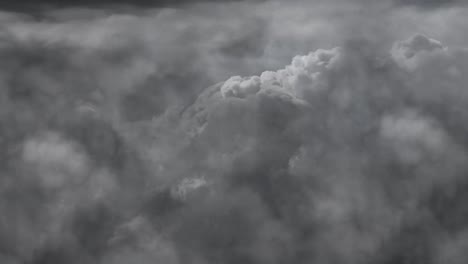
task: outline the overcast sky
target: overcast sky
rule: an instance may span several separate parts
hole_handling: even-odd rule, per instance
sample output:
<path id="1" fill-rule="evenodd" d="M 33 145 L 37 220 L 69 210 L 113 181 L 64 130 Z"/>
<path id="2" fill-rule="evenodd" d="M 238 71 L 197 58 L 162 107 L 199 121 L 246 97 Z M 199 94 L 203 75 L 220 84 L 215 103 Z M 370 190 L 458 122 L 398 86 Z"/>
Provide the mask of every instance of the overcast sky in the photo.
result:
<path id="1" fill-rule="evenodd" d="M 0 3 L 0 235 L 0 264 L 145 264 L 153 263 L 176 264 L 363 264 L 465 264 L 468 259 L 468 215 L 466 211 L 468 176 L 468 78 L 468 10 L 463 1 L 409 0 L 373 0 L 155 1 L 106 0 L 98 1 L 18 1 Z"/>

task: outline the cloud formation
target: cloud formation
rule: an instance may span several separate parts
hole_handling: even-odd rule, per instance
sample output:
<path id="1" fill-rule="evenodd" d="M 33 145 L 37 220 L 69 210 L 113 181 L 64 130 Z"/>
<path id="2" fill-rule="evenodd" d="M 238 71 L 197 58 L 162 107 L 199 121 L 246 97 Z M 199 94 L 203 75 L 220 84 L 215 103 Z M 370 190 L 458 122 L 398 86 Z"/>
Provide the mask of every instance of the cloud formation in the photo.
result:
<path id="1" fill-rule="evenodd" d="M 453 75 L 440 73 L 436 75 L 431 71 L 442 60 L 432 52 L 441 52 L 445 57 L 452 52 L 437 41 L 421 35 L 415 35 L 409 39 L 395 44 L 389 52 L 376 57 L 366 57 L 351 48 L 337 48 L 326 51 L 321 50 L 295 58 L 290 66 L 276 72 L 268 71 L 253 77 L 232 77 L 220 86 L 220 92 L 226 102 L 249 105 L 246 115 L 256 115 L 255 121 L 244 124 L 243 118 L 234 118 L 227 111 L 223 119 L 238 120 L 238 126 L 255 127 L 255 132 L 246 134 L 257 138 L 253 153 L 242 154 L 234 172 L 229 173 L 236 183 L 255 190 L 273 213 L 272 218 L 279 217 L 294 235 L 320 226 L 320 230 L 302 238 L 293 246 L 297 251 L 289 261 L 316 261 L 320 263 L 361 263 L 368 259 L 380 263 L 394 259 L 422 263 L 441 257 L 437 252 L 433 255 L 427 252 L 412 256 L 411 248 L 422 242 L 424 251 L 431 247 L 439 248 L 438 236 L 447 234 L 449 226 L 431 226 L 419 232 L 404 248 L 399 248 L 398 241 L 407 239 L 406 229 L 436 221 L 440 210 L 452 211 L 443 206 L 435 208 L 434 198 L 454 202 L 453 198 L 445 198 L 445 190 L 464 182 L 462 174 L 465 169 L 466 153 L 464 140 L 453 133 L 458 129 L 448 125 L 440 111 L 452 111 L 445 108 L 447 102 L 455 103 L 452 89 L 458 89 L 458 83 L 450 81 Z M 450 64 L 456 65 L 451 71 L 467 71 L 451 56 Z M 426 87 L 429 82 L 439 81 L 443 78 L 446 86 Z M 307 257 L 297 259 L 302 246 L 311 252 Z M 287 196 L 286 201 L 281 198 L 283 192 L 296 194 Z M 464 118 L 459 115 L 457 121 L 451 120 L 453 126 Z M 309 209 L 308 213 L 298 210 L 303 206 Z M 289 226 L 290 220 L 302 222 Z M 275 93 L 263 92 L 271 88 Z M 210 132 L 205 129 L 199 136 Z"/>
<path id="2" fill-rule="evenodd" d="M 331 50 L 320 50 L 311 53 L 305 56 L 296 56 L 290 65 L 286 66 L 286 68 L 275 72 L 270 71 L 264 72 L 259 76 L 249 77 L 244 79 L 238 76 L 232 77 L 224 83 L 221 89 L 223 97 L 237 97 L 242 98 L 251 94 L 255 94 L 261 91 L 264 86 L 277 86 L 282 87 L 282 91 L 302 100 L 306 94 L 320 91 L 327 88 L 330 77 L 326 75 L 335 68 L 337 68 L 340 60 L 340 49 L 333 49 Z"/>
<path id="3" fill-rule="evenodd" d="M 465 28 L 462 21 L 467 10 L 439 10 L 429 13 L 370 5 L 372 11 L 362 13 L 362 1 L 334 2 L 316 1 L 309 3 L 280 1 L 244 2 L 224 6 L 212 3 L 118 13 L 100 9 L 60 9 L 46 11 L 40 21 L 29 15 L 1 13 L 0 56 L 0 148 L 0 211 L 0 263 L 49 263 L 111 264 L 130 263 L 206 264 L 217 263 L 457 263 L 466 258 L 466 181 L 468 140 L 465 84 L 468 64 L 466 41 L 447 27 Z M 448 19 L 440 26 L 440 16 Z"/>

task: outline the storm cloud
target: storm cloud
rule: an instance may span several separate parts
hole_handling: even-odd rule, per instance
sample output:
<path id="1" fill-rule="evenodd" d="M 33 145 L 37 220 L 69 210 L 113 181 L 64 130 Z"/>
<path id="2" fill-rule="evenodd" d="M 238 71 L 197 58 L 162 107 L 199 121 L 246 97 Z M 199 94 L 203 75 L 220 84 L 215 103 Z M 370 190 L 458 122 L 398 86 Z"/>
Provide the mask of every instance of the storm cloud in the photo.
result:
<path id="1" fill-rule="evenodd" d="M 0 213 L 0 262 L 10 264 L 45 264 L 74 263 L 86 264 L 161 263 L 173 264 L 370 263 L 466 263 L 468 215 L 464 205 L 467 196 L 468 120 L 467 102 L 468 40 L 461 33 L 468 29 L 465 19 L 468 10 L 454 1 L 450 8 L 434 8 L 430 2 L 360 1 L 297 1 L 179 1 L 174 2 L 154 1 L 144 6 L 116 1 L 98 6 L 70 1 L 61 6 L 29 2 L 39 13 L 21 9 L 0 12 Z M 405 8 L 409 3 L 432 8 Z"/>

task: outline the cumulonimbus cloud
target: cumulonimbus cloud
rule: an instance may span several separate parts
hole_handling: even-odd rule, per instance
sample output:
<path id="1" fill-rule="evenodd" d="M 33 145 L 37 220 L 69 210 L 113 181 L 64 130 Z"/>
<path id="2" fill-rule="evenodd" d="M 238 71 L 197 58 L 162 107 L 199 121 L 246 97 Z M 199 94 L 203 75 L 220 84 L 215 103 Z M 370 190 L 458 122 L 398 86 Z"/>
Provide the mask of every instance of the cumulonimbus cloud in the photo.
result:
<path id="1" fill-rule="evenodd" d="M 0 45 L 0 99 L 1 171 L 0 261 L 15 263 L 176 263 L 388 263 L 394 261 L 413 263 L 444 263 L 466 258 L 466 216 L 465 212 L 468 130 L 465 87 L 468 62 L 466 49 L 453 46 L 441 39 L 420 34 L 392 43 L 384 35 L 360 34 L 355 30 L 368 22 L 356 18 L 354 2 L 345 7 L 337 1 L 316 8 L 335 19 L 331 22 L 309 17 L 303 6 L 271 1 L 267 4 L 232 5 L 227 8 L 207 5 L 160 9 L 139 13 L 109 15 L 98 12 L 90 16 L 86 10 L 60 10 L 50 13 L 44 21 L 12 14 L 1 16 L 5 23 Z M 413 29 L 412 19 L 400 19 L 401 13 L 391 13 L 387 18 Z M 441 28 L 438 35 L 450 35 Z M 324 49 L 316 49 L 317 43 L 323 44 Z M 347 13 L 351 18 L 336 18 Z M 356 23 L 349 27 L 343 21 Z"/>
<path id="2" fill-rule="evenodd" d="M 272 214 L 265 218 L 282 219 L 280 230 L 286 229 L 289 234 L 300 233 L 320 225 L 322 230 L 301 238 L 295 245 L 288 237 L 282 237 L 278 243 L 292 244 L 297 253 L 285 251 L 283 255 L 292 254 L 295 260 L 302 247 L 313 252 L 305 259 L 326 263 L 333 261 L 354 263 L 370 257 L 378 263 L 386 259 L 401 258 L 420 263 L 428 259 L 447 258 L 446 248 L 450 241 L 427 240 L 427 235 L 439 234 L 444 235 L 454 228 L 441 214 L 462 216 L 448 208 L 433 204 L 434 199 L 443 199 L 447 202 L 455 202 L 454 198 L 445 197 L 444 190 L 467 181 L 463 176 L 466 157 L 465 140 L 456 127 L 465 117 L 461 114 L 445 119 L 453 110 L 445 107 L 447 102 L 458 105 L 464 99 L 452 97 L 458 90 L 461 76 L 455 73 L 468 70 L 460 61 L 465 51 L 454 51 L 435 40 L 419 34 L 404 41 L 395 43 L 392 49 L 376 57 L 357 56 L 355 51 L 346 47 L 318 51 L 294 58 L 292 64 L 279 71 L 266 71 L 259 76 L 247 77 L 235 76 L 220 84 L 210 94 L 218 96 L 213 107 L 204 106 L 219 114 L 205 114 L 207 122 L 195 137 L 197 141 L 223 131 L 220 140 L 230 142 L 242 137 L 246 141 L 236 141 L 249 147 L 245 149 L 229 144 L 216 144 L 213 136 L 211 148 L 206 154 L 221 161 L 221 154 L 230 157 L 229 163 L 216 163 L 214 168 L 208 160 L 197 158 L 197 162 L 227 176 L 226 180 L 212 174 L 212 181 L 219 182 L 210 188 L 247 188 L 254 191 Z M 405 230 L 430 221 L 439 221 L 441 227 L 422 230 L 402 249 L 398 245 L 407 235 Z M 410 252 L 415 243 L 424 243 L 424 247 L 436 247 L 435 252 L 415 256 Z M 226 125 L 222 120 L 236 123 L 229 130 L 221 129 Z M 203 257 L 210 256 L 211 249 L 207 247 L 200 251 Z M 440 83 L 442 78 L 445 86 L 427 86 L 432 82 Z M 295 211 L 299 207 L 310 208 L 307 212 Z M 247 253 L 238 253 L 246 258 L 256 259 Z M 460 55 L 456 58 L 452 56 L 453 52 Z"/>

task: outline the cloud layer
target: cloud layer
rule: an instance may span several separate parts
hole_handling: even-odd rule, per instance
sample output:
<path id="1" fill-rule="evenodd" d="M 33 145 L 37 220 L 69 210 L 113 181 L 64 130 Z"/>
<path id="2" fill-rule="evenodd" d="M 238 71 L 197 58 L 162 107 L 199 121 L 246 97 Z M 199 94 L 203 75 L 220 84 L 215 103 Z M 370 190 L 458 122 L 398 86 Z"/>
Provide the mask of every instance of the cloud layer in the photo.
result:
<path id="1" fill-rule="evenodd" d="M 467 42 L 459 33 L 466 28 L 464 7 L 425 11 L 371 4 L 363 11 L 362 1 L 330 2 L 243 1 L 226 4 L 200 3 L 171 8 L 119 10 L 78 8 L 46 10 L 39 18 L 25 14 L 1 12 L 0 49 L 0 196 L 0 262 L 9 264 L 76 263 L 84 264 L 157 263 L 180 264 L 295 263 L 465 263 L 467 242 L 466 184 L 468 137 L 466 77 L 468 72 Z"/>

